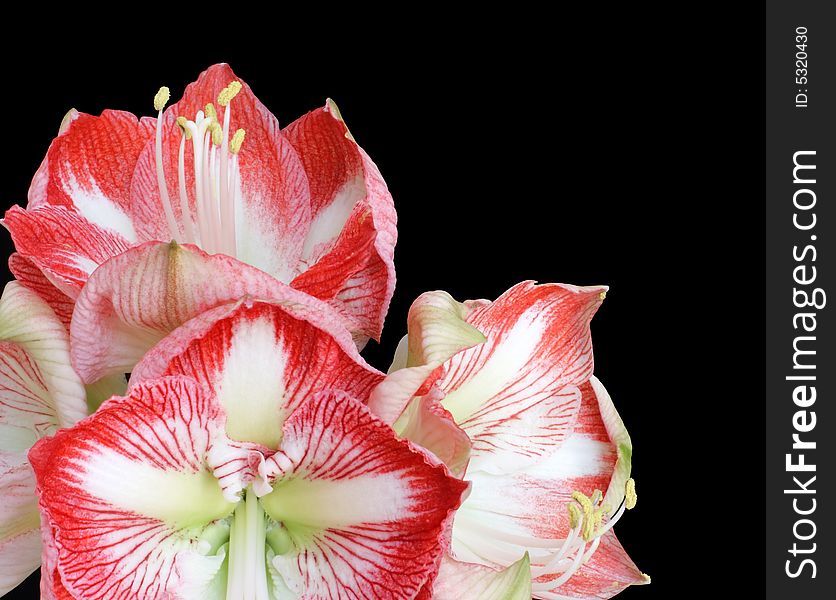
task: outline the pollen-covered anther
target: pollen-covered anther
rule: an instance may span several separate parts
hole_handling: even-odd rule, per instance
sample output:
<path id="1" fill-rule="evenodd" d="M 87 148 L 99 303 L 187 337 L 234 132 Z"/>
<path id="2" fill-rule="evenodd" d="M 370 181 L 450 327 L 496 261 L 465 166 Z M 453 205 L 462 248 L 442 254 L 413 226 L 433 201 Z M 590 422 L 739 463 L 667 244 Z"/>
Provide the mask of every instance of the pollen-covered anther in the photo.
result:
<path id="1" fill-rule="evenodd" d="M 238 81 L 233 81 L 221 91 L 218 96 L 217 101 L 220 106 L 224 107 L 228 106 L 232 99 L 239 93 L 242 88 L 242 84 Z"/>
<path id="2" fill-rule="evenodd" d="M 603 522 L 603 517 L 605 512 L 602 506 L 593 511 L 592 518 L 593 525 L 592 527 L 593 533 L 599 531 Z"/>
<path id="3" fill-rule="evenodd" d="M 223 139 L 223 132 L 222 128 L 216 120 L 214 120 L 209 127 L 211 134 L 212 143 L 219 147 L 222 143 Z"/>
<path id="4" fill-rule="evenodd" d="M 600 532 L 603 521 L 604 515 L 608 513 L 608 507 L 598 505 L 602 500 L 603 494 L 600 490 L 596 489 L 589 498 L 580 491 L 574 491 L 571 496 L 577 504 L 569 503 L 568 508 L 570 515 L 570 526 L 573 530 L 580 523 L 581 527 L 580 532 L 581 537 L 588 543 L 600 535 Z M 573 515 L 577 517 L 573 525 Z"/>
<path id="5" fill-rule="evenodd" d="M 581 506 L 583 510 L 584 516 L 591 513 L 592 509 L 592 500 L 580 491 L 572 491 L 572 498 Z"/>
<path id="6" fill-rule="evenodd" d="M 212 103 L 207 103 L 204 108 L 204 112 L 206 117 L 211 118 L 217 121 L 217 111 Z"/>
<path id="7" fill-rule="evenodd" d="M 595 489 L 590 496 L 576 490 L 571 493 L 571 501 L 567 503 L 569 531 L 565 539 L 553 546 L 545 544 L 545 540 L 533 538 L 530 546 L 536 550 L 531 564 L 532 590 L 537 598 L 556 599 L 568 598 L 559 593 L 560 587 L 572 577 L 583 565 L 588 563 L 600 546 L 603 537 L 617 522 L 626 511 L 626 500 L 622 501 L 613 515 L 612 505 L 603 501 L 605 494 L 600 490 Z M 544 575 L 552 575 L 547 580 L 537 580 Z"/>
<path id="8" fill-rule="evenodd" d="M 170 90 L 167 86 L 163 86 L 159 88 L 159 89 L 154 98 L 154 109 L 157 111 L 161 111 L 165 106 L 168 102 L 170 98 Z"/>
<path id="9" fill-rule="evenodd" d="M 572 503 L 568 504 L 569 521 L 570 529 L 576 529 L 581 522 L 582 518 L 581 510 L 578 505 L 578 504 Z"/>
<path id="10" fill-rule="evenodd" d="M 188 120 L 182 116 L 178 116 L 176 120 L 177 125 L 180 127 L 181 131 L 184 135 L 186 140 L 191 139 L 192 135 L 188 127 Z"/>
<path id="11" fill-rule="evenodd" d="M 229 149 L 232 154 L 238 154 L 244 141 L 246 132 L 244 129 L 238 128 L 234 134 L 230 142 Z"/>
<path id="12" fill-rule="evenodd" d="M 634 479 L 630 478 L 626 481 L 625 492 L 625 505 L 628 510 L 634 508 L 637 502 L 637 496 L 635 487 L 635 483 Z"/>

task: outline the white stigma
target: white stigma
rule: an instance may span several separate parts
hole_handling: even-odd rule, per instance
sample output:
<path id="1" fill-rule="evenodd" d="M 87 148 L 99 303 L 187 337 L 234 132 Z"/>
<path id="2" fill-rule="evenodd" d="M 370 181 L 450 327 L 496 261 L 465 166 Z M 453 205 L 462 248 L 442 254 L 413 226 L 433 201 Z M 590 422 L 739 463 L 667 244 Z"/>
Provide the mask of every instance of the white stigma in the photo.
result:
<path id="1" fill-rule="evenodd" d="M 194 243 L 210 254 L 222 253 L 234 257 L 238 254 L 235 227 L 236 207 L 241 202 L 239 153 L 244 137 L 244 131 L 238 129 L 230 142 L 231 104 L 241 87 L 239 82 L 233 82 L 218 95 L 218 103 L 223 109 L 223 126 L 218 121 L 218 116 L 212 103 L 206 105 L 206 112 L 199 110 L 192 121 L 182 115 L 176 119 L 181 132 L 178 159 L 178 185 L 181 231 L 173 211 L 163 168 L 162 139 L 163 103 L 159 101 L 161 93 L 155 98 L 155 108 L 159 110 L 156 134 L 156 154 L 157 178 L 168 229 L 172 239 L 180 243 Z M 186 148 L 190 142 L 193 150 L 194 197 L 195 215 L 193 215 L 188 195 L 186 160 Z"/>

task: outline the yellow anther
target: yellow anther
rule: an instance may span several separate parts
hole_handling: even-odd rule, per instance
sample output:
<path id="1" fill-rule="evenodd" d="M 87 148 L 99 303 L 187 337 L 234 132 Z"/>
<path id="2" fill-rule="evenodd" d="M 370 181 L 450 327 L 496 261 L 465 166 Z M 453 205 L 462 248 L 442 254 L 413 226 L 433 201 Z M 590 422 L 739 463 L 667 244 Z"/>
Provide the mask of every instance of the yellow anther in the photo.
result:
<path id="1" fill-rule="evenodd" d="M 570 528 L 575 529 L 581 521 L 582 518 L 581 511 L 577 504 L 571 503 L 568 506 Z"/>
<path id="2" fill-rule="evenodd" d="M 601 490 L 597 489 L 596 488 L 590 498 L 590 502 L 591 502 L 593 506 L 597 505 L 601 500 L 603 496 Z"/>
<path id="3" fill-rule="evenodd" d="M 242 88 L 240 81 L 233 81 L 219 93 L 217 100 L 218 104 L 224 107 L 228 106 L 232 99 L 239 93 Z"/>
<path id="4" fill-rule="evenodd" d="M 637 502 L 637 496 L 635 488 L 635 483 L 634 479 L 630 478 L 626 481 L 625 492 L 625 505 L 628 510 L 634 508 Z"/>
<path id="5" fill-rule="evenodd" d="M 605 291 L 603 291 L 599 293 L 599 299 L 603 301 L 606 297 L 607 296 L 607 292 Z"/>
<path id="6" fill-rule="evenodd" d="M 591 499 L 579 491 L 572 492 L 572 497 L 575 501 L 579 503 L 583 509 L 585 515 L 591 513 L 592 509 L 592 504 Z"/>
<path id="7" fill-rule="evenodd" d="M 222 143 L 223 132 L 221 127 L 217 121 L 213 121 L 209 128 L 209 130 L 211 133 L 212 142 L 218 146 Z"/>
<path id="8" fill-rule="evenodd" d="M 596 533 L 600 528 L 603 521 L 604 510 L 601 508 L 594 510 L 592 517 L 593 525 L 593 529 Z"/>
<path id="9" fill-rule="evenodd" d="M 594 519 L 592 515 L 585 515 L 583 526 L 581 532 L 583 539 L 588 542 L 594 537 L 595 529 Z"/>
<path id="10" fill-rule="evenodd" d="M 192 135 L 190 131 L 187 126 L 187 119 L 181 115 L 176 118 L 176 122 L 179 127 L 187 140 L 191 139 Z"/>
<path id="11" fill-rule="evenodd" d="M 572 498 L 580 505 L 583 510 L 583 522 L 581 532 L 582 537 L 587 541 L 591 539 L 594 533 L 593 513 L 593 504 L 592 500 L 580 491 L 574 491 L 572 494 Z"/>
<path id="12" fill-rule="evenodd" d="M 238 128 L 234 134 L 230 142 L 229 149 L 232 154 L 237 154 L 240 150 L 245 138 L 245 133 L 246 133 L 244 129 Z"/>
<path id="13" fill-rule="evenodd" d="M 154 106 L 155 110 L 159 111 L 163 109 L 168 102 L 170 98 L 170 91 L 168 87 L 162 85 L 158 91 L 154 98 Z"/>
<path id="14" fill-rule="evenodd" d="M 204 112 L 206 117 L 211 118 L 217 120 L 217 111 L 212 103 L 208 103 L 205 105 Z"/>

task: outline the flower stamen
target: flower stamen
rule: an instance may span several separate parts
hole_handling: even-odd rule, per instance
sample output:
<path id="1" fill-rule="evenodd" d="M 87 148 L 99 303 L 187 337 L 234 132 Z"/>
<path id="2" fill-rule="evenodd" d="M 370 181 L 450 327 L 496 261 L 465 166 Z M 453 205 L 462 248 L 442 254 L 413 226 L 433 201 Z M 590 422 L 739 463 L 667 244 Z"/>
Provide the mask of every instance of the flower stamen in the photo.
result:
<path id="1" fill-rule="evenodd" d="M 533 578 L 532 589 L 538 597 L 549 600 L 563 600 L 565 597 L 554 591 L 569 580 L 580 568 L 590 560 L 597 550 L 603 537 L 615 524 L 627 510 L 635 506 L 635 482 L 630 478 L 625 485 L 624 498 L 613 515 L 610 504 L 603 504 L 603 493 L 595 489 L 590 497 L 579 491 L 574 491 L 571 496 L 573 500 L 567 506 L 568 517 L 570 530 L 565 540 L 546 540 L 539 538 L 505 534 L 495 537 L 491 531 L 491 536 L 498 540 L 523 546 L 532 557 L 531 573 Z M 550 580 L 535 581 L 547 575 L 558 576 Z"/>
<path id="2" fill-rule="evenodd" d="M 158 112 L 156 124 L 155 155 L 157 179 L 160 193 L 161 200 L 166 218 L 169 233 L 174 240 L 178 242 L 182 241 L 172 208 L 164 173 L 162 157 L 162 130 L 163 110 L 165 106 L 170 98 L 170 91 L 168 87 L 161 86 L 154 98 L 154 107 Z"/>
<path id="3" fill-rule="evenodd" d="M 174 216 L 162 165 L 162 132 L 159 124 L 162 118 L 162 111 L 170 95 L 167 88 L 162 88 L 155 97 L 155 107 L 159 113 L 156 144 L 157 176 L 160 194 L 170 234 L 175 241 L 196 243 L 208 253 L 223 253 L 233 257 L 237 255 L 235 218 L 236 206 L 240 199 L 240 182 L 239 155 L 246 132 L 239 128 L 230 138 L 231 102 L 243 88 L 241 82 L 233 81 L 218 94 L 217 104 L 225 109 L 222 123 L 213 102 L 207 103 L 202 111 L 198 111 L 193 122 L 185 116 L 177 117 L 176 122 L 182 133 L 178 156 L 177 170 L 182 222 L 182 234 Z M 194 194 L 195 210 L 191 211 L 187 188 L 185 158 L 187 142 L 191 142 L 194 156 Z"/>

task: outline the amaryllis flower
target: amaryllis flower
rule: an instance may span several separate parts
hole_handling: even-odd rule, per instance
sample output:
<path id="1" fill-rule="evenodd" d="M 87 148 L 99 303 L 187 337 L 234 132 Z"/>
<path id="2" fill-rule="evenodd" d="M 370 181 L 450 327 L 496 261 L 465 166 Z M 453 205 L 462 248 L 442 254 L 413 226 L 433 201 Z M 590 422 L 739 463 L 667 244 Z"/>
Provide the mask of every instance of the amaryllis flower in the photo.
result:
<path id="1" fill-rule="evenodd" d="M 260 269 L 282 283 L 331 303 L 359 344 L 379 336 L 394 286 L 393 250 L 396 238 L 396 218 L 390 195 L 376 166 L 355 142 L 332 101 L 281 129 L 276 119 L 225 63 L 211 67 L 185 90 L 182 100 L 162 110 L 168 99 L 168 88 L 162 88 L 154 100 L 159 117 L 138 119 L 129 113 L 108 110 L 97 117 L 72 110 L 66 117 L 30 187 L 27 209 L 12 207 L 3 222 L 12 235 L 17 252 L 10 260 L 10 268 L 23 284 L 42 295 L 68 324 L 73 301 L 96 266 L 136 245 L 153 240 L 195 244 L 210 254 L 224 254 Z"/>
<path id="2" fill-rule="evenodd" d="M 27 457 L 27 451 L 38 439 L 52 434 L 60 427 L 70 426 L 88 414 L 84 387 L 70 366 L 69 342 L 66 330 L 52 310 L 33 292 L 13 281 L 7 284 L 0 299 L 0 499 L 0 595 L 7 593 L 39 566 L 41 557 L 40 520 L 35 492 L 35 479 Z"/>
<path id="3" fill-rule="evenodd" d="M 589 323 L 605 294 L 604 287 L 580 288 L 556 284 L 538 285 L 524 281 L 494 301 L 457 302 L 441 291 L 422 295 L 410 310 L 409 336 L 401 343 L 392 372 L 373 394 L 370 405 L 391 421 L 399 434 L 431 450 L 471 484 L 471 492 L 455 516 L 450 555 L 435 585 L 446 590 L 445 571 L 464 581 L 461 572 L 484 573 L 484 567 L 502 570 L 529 553 L 533 596 L 547 600 L 570 598 L 610 598 L 628 585 L 648 581 L 623 550 L 611 528 L 636 499 L 630 476 L 631 441 L 605 389 L 594 376 Z"/>
<path id="4" fill-rule="evenodd" d="M 305 306 L 244 300 L 210 309 L 169 334 L 135 367 L 127 397 L 108 400 L 93 416 L 38 443 L 30 453 L 47 528 L 42 587 L 44 598 L 93 600 L 141 598 L 259 600 L 286 598 L 414 598 L 436 571 L 442 549 L 439 541 L 467 486 L 424 450 L 397 438 L 391 428 L 371 413 L 364 401 L 384 377 L 361 359 L 347 330 Z"/>

